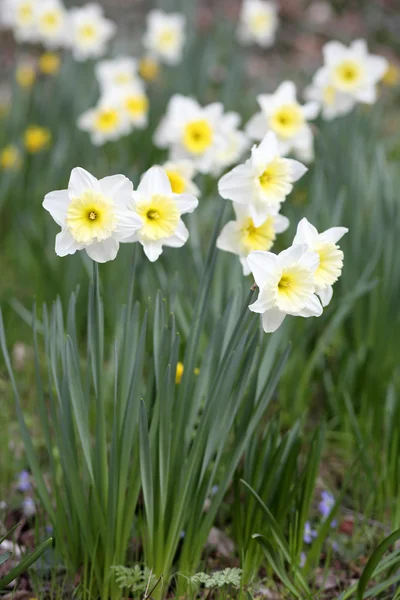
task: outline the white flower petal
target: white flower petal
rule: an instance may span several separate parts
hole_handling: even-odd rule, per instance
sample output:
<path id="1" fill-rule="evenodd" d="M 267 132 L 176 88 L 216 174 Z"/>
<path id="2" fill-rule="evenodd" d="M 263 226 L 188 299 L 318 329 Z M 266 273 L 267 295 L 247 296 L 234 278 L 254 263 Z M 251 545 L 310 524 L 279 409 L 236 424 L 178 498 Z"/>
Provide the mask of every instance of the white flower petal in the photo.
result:
<path id="1" fill-rule="evenodd" d="M 245 131 L 246 135 L 255 140 L 262 140 L 264 136 L 267 131 L 267 121 L 265 115 L 261 112 L 254 114 L 248 122 L 245 127 Z"/>
<path id="2" fill-rule="evenodd" d="M 65 223 L 65 219 L 68 208 L 70 201 L 68 190 L 59 190 L 48 193 L 45 197 L 43 203 L 43 207 L 49 212 L 56 223 L 62 227 Z"/>
<path id="3" fill-rule="evenodd" d="M 371 55 L 373 56 L 368 56 L 367 62 L 368 74 L 371 79 L 375 82 L 379 81 L 383 77 L 386 72 L 388 68 L 389 64 L 386 58 L 379 56 Z"/>
<path id="4" fill-rule="evenodd" d="M 300 259 L 307 251 L 308 246 L 305 244 L 300 244 L 298 245 L 294 245 L 283 251 L 277 256 L 277 260 L 279 267 L 287 266 L 296 262 L 300 260 Z"/>
<path id="5" fill-rule="evenodd" d="M 87 190 L 91 189 L 100 192 L 100 186 L 98 180 L 86 170 L 80 167 L 77 167 L 72 170 L 70 177 L 68 188 L 69 194 L 71 198 L 78 197 Z"/>
<path id="6" fill-rule="evenodd" d="M 167 238 L 162 241 L 163 245 L 171 247 L 180 248 L 185 244 L 189 237 L 189 231 L 181 219 L 175 231 L 173 236 Z"/>
<path id="7" fill-rule="evenodd" d="M 171 195 L 172 191 L 171 184 L 168 177 L 162 167 L 157 166 L 153 166 L 146 172 L 141 180 L 137 190 L 142 196 L 151 196 L 156 194 L 163 195 Z"/>
<path id="8" fill-rule="evenodd" d="M 261 251 L 254 251 L 249 254 L 247 261 L 257 285 L 260 289 L 264 287 L 265 283 L 275 275 L 277 268 L 277 256 L 273 253 Z"/>
<path id="9" fill-rule="evenodd" d="M 174 199 L 177 206 L 181 214 L 190 213 L 196 209 L 198 205 L 198 200 L 194 195 L 183 193 L 185 194 L 174 194 Z"/>
<path id="10" fill-rule="evenodd" d="M 298 224 L 296 234 L 292 244 L 306 244 L 312 247 L 318 239 L 318 230 L 304 217 Z"/>
<path id="11" fill-rule="evenodd" d="M 375 86 L 370 86 L 358 91 L 356 96 L 359 101 L 368 104 L 373 104 L 376 102 L 377 98 L 377 91 Z"/>
<path id="12" fill-rule="evenodd" d="M 319 238 L 321 242 L 331 242 L 336 244 L 348 231 L 348 228 L 344 227 L 333 227 L 320 234 Z"/>
<path id="13" fill-rule="evenodd" d="M 236 167 L 222 177 L 218 183 L 218 189 L 219 193 L 222 198 L 231 200 L 235 202 L 243 203 L 247 203 L 249 198 L 252 194 L 253 188 L 251 173 L 251 168 L 248 162 Z"/>
<path id="14" fill-rule="evenodd" d="M 55 247 L 55 251 L 58 256 L 62 257 L 70 254 L 74 254 L 78 250 L 82 249 L 82 245 L 78 244 L 73 237 L 68 229 L 63 229 L 56 237 Z"/>
<path id="15" fill-rule="evenodd" d="M 117 202 L 128 206 L 132 201 L 133 184 L 128 178 L 121 174 L 110 176 L 103 178 L 99 180 L 101 191 L 105 196 L 111 198 Z"/>
<path id="16" fill-rule="evenodd" d="M 333 292 L 333 288 L 332 286 L 328 286 L 324 289 L 319 291 L 318 295 L 321 301 L 323 307 L 327 307 L 329 304 L 332 298 Z"/>
<path id="17" fill-rule="evenodd" d="M 85 246 L 85 249 L 89 257 L 95 262 L 104 263 L 115 259 L 117 255 L 119 247 L 118 241 L 114 237 L 110 237 L 105 240 Z"/>
<path id="18" fill-rule="evenodd" d="M 217 240 L 216 245 L 219 249 L 236 254 L 239 254 L 239 246 L 240 238 L 238 230 L 238 225 L 236 221 L 229 221 L 223 228 Z"/>
<path id="19" fill-rule="evenodd" d="M 347 54 L 348 50 L 342 43 L 335 41 L 330 41 L 324 45 L 322 50 L 324 59 L 324 62 L 328 65 L 336 65 L 340 61 L 345 58 L 346 54 Z"/>
<path id="20" fill-rule="evenodd" d="M 141 242 L 143 246 L 143 249 L 147 257 L 151 262 L 155 262 L 159 257 L 162 253 L 163 249 L 162 248 L 162 242 L 158 241 L 153 241 L 151 242 Z"/>
<path id="21" fill-rule="evenodd" d="M 320 261 L 319 253 L 311 251 L 304 254 L 303 254 L 299 260 L 299 264 L 303 267 L 314 273 L 317 269 L 319 267 Z"/>
<path id="22" fill-rule="evenodd" d="M 117 229 L 115 232 L 115 238 L 119 241 L 124 241 L 129 238 L 137 231 L 142 228 L 143 222 L 140 216 L 127 206 L 119 206 L 117 205 L 114 210 L 117 218 Z"/>
<path id="23" fill-rule="evenodd" d="M 276 331 L 280 326 L 284 320 L 286 316 L 286 314 L 278 309 L 279 308 L 275 307 L 265 312 L 262 316 L 262 322 L 263 330 L 267 333 L 272 333 Z"/>
<path id="24" fill-rule="evenodd" d="M 300 162 L 296 160 L 292 159 L 286 159 L 286 163 L 289 167 L 291 181 L 294 182 L 298 181 L 308 170 L 308 168 Z"/>
<path id="25" fill-rule="evenodd" d="M 320 106 L 318 102 L 316 102 L 310 101 L 312 102 L 308 102 L 302 106 L 302 112 L 306 120 L 311 120 L 315 119 L 318 115 L 320 110 Z"/>
<path id="26" fill-rule="evenodd" d="M 277 234 L 281 233 L 287 230 L 290 224 L 290 222 L 288 218 L 280 214 L 277 214 L 274 219 L 274 229 Z"/>
<path id="27" fill-rule="evenodd" d="M 298 313 L 294 316 L 299 316 L 307 318 L 310 317 L 318 317 L 322 315 L 323 309 L 321 304 L 316 295 L 312 294 L 307 300 L 305 305 L 303 309 Z"/>
<path id="28" fill-rule="evenodd" d="M 256 169 L 260 169 L 264 170 L 267 164 L 275 158 L 280 156 L 279 144 L 277 137 L 275 133 L 269 130 L 266 134 L 260 144 L 252 149 L 252 163 Z"/>

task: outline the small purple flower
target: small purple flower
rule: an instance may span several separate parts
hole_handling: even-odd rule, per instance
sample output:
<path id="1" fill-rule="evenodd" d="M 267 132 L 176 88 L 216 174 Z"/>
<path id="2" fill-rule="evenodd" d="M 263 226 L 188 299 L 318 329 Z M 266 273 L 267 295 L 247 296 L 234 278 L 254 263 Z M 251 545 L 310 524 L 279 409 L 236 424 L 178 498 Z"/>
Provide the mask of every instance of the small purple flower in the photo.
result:
<path id="1" fill-rule="evenodd" d="M 303 537 L 303 541 L 307 544 L 311 544 L 313 539 L 317 537 L 317 532 L 311 528 L 311 526 L 308 520 L 305 524 L 304 528 Z"/>
<path id="2" fill-rule="evenodd" d="M 30 517 L 36 514 L 36 507 L 34 502 L 32 498 L 28 496 L 24 499 L 22 507 L 23 511 L 23 512 L 26 517 Z"/>
<path id="3" fill-rule="evenodd" d="M 211 490 L 211 495 L 213 496 L 217 494 L 219 488 L 218 485 L 214 485 Z"/>
<path id="4" fill-rule="evenodd" d="M 302 568 L 305 566 L 306 560 L 306 555 L 303 551 L 300 556 L 300 558 L 299 567 Z"/>
<path id="5" fill-rule="evenodd" d="M 318 506 L 318 508 L 323 520 L 327 519 L 335 503 L 335 499 L 331 493 L 326 491 L 321 491 L 321 501 Z M 331 524 L 332 527 L 336 527 L 338 521 L 334 520 Z"/>
<path id="6" fill-rule="evenodd" d="M 23 493 L 28 492 L 31 488 L 30 473 L 26 470 L 24 470 L 19 473 L 17 487 L 18 491 L 23 492 Z"/>

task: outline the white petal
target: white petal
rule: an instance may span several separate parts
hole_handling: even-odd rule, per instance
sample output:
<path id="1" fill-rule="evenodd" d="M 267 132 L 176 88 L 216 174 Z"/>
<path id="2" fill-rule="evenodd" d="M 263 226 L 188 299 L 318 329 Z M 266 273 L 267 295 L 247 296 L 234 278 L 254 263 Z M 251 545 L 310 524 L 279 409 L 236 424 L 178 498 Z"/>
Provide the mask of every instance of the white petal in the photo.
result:
<path id="1" fill-rule="evenodd" d="M 95 262 L 104 263 L 115 259 L 117 255 L 119 247 L 118 241 L 114 237 L 110 237 L 100 242 L 85 246 L 85 249 L 89 257 Z"/>
<path id="2" fill-rule="evenodd" d="M 365 58 L 368 54 L 368 50 L 367 43 L 365 39 L 358 39 L 353 41 L 350 45 L 351 50 L 361 58 Z"/>
<path id="3" fill-rule="evenodd" d="M 290 224 L 290 222 L 288 218 L 280 214 L 277 214 L 274 219 L 274 229 L 276 233 L 281 233 L 287 230 Z"/>
<path id="4" fill-rule="evenodd" d="M 272 161 L 275 157 L 279 157 L 280 153 L 278 141 L 277 137 L 275 133 L 271 131 L 268 131 L 259 145 L 259 146 L 252 149 L 252 163 L 256 168 L 264 170 L 267 164 Z"/>
<path id="5" fill-rule="evenodd" d="M 247 258 L 248 264 L 254 277 L 257 286 L 261 289 L 269 279 L 274 277 L 277 269 L 277 256 L 273 253 L 261 251 L 255 251 L 250 253 Z"/>
<path id="6" fill-rule="evenodd" d="M 217 240 L 216 245 L 219 249 L 236 254 L 239 254 L 239 238 L 238 225 L 236 221 L 229 221 L 223 228 Z"/>
<path id="7" fill-rule="evenodd" d="M 83 247 L 77 243 L 71 234 L 68 229 L 63 229 L 56 237 L 55 247 L 55 251 L 58 256 L 62 257 L 70 254 L 74 254 L 78 250 Z"/>
<path id="8" fill-rule="evenodd" d="M 259 227 L 264 223 L 266 219 L 271 213 L 271 207 L 270 207 L 259 202 L 255 202 L 248 205 L 248 209 L 251 217 L 255 226 L 255 227 Z M 279 210 L 279 205 L 277 207 Z"/>
<path id="9" fill-rule="evenodd" d="M 318 230 L 304 217 L 298 224 L 296 234 L 292 244 L 306 244 L 312 247 L 318 239 Z"/>
<path id="10" fill-rule="evenodd" d="M 296 85 L 291 81 L 283 81 L 278 87 L 274 95 L 276 99 L 279 99 L 279 102 L 289 103 L 296 102 Z"/>
<path id="11" fill-rule="evenodd" d="M 322 50 L 324 58 L 324 62 L 328 65 L 335 65 L 347 55 L 348 49 L 342 43 L 335 41 L 330 41 L 324 45 Z"/>
<path id="12" fill-rule="evenodd" d="M 262 139 L 267 131 L 267 121 L 265 115 L 261 112 L 254 115 L 245 126 L 245 131 L 246 135 L 255 140 L 262 140 Z"/>
<path id="13" fill-rule="evenodd" d="M 178 225 L 173 236 L 163 240 L 162 244 L 171 247 L 179 248 L 183 246 L 186 242 L 189 237 L 189 231 L 181 219 Z"/>
<path id="14" fill-rule="evenodd" d="M 287 266 L 296 262 L 300 260 L 300 259 L 307 251 L 308 246 L 305 244 L 300 244 L 298 245 L 294 245 L 283 251 L 278 255 L 277 259 L 279 267 Z"/>
<path id="15" fill-rule="evenodd" d="M 373 104 L 376 102 L 377 98 L 377 94 L 376 87 L 374 86 L 369 86 L 367 87 L 362 89 L 357 92 L 357 99 L 362 102 L 368 104 Z"/>
<path id="16" fill-rule="evenodd" d="M 75 197 L 79 197 L 81 194 L 90 189 L 100 192 L 100 186 L 98 181 L 96 178 L 83 168 L 77 167 L 72 170 L 70 177 L 68 188 L 69 193 L 71 198 Z"/>
<path id="17" fill-rule="evenodd" d="M 147 257 L 151 262 L 155 262 L 159 257 L 162 253 L 163 249 L 162 248 L 162 243 L 158 241 L 154 241 L 152 242 L 142 242 L 143 248 L 144 251 Z"/>
<path id="18" fill-rule="evenodd" d="M 318 115 L 320 110 L 320 106 L 318 102 L 308 102 L 302 106 L 302 112 L 306 120 L 311 120 L 315 119 Z"/>
<path id="19" fill-rule="evenodd" d="M 348 232 L 348 228 L 344 227 L 333 227 L 320 234 L 319 239 L 324 242 L 329 242 L 336 243 Z"/>
<path id="20" fill-rule="evenodd" d="M 115 237 L 119 242 L 124 241 L 131 238 L 132 235 L 137 231 L 142 228 L 143 224 L 141 217 L 130 208 L 126 206 L 119 205 L 115 207 L 115 213 L 117 217 L 117 229 L 115 233 Z"/>
<path id="21" fill-rule="evenodd" d="M 56 223 L 62 227 L 64 224 L 67 211 L 70 201 L 68 190 L 60 190 L 48 193 L 45 197 L 43 203 L 43 207 L 49 212 Z"/>
<path id="22" fill-rule="evenodd" d="M 280 326 L 285 318 L 286 314 L 278 309 L 279 308 L 275 307 L 270 310 L 266 311 L 262 316 L 262 322 L 263 328 L 266 333 L 272 333 L 276 331 Z"/>
<path id="23" fill-rule="evenodd" d="M 248 276 L 251 272 L 247 260 L 247 258 L 241 257 L 240 260 L 241 266 L 242 264 L 243 274 L 244 276 Z"/>
<path id="24" fill-rule="evenodd" d="M 319 267 L 320 261 L 319 253 L 310 251 L 303 254 L 299 260 L 299 264 L 303 267 L 314 273 L 317 269 Z"/>
<path id="25" fill-rule="evenodd" d="M 256 313 L 262 314 L 269 310 L 273 308 L 275 304 L 275 297 L 272 292 L 272 287 L 265 286 L 260 292 L 257 300 L 253 304 L 249 305 L 249 310 Z"/>
<path id="26" fill-rule="evenodd" d="M 332 298 L 333 292 L 333 287 L 331 286 L 327 286 L 326 288 L 318 292 L 318 295 L 321 301 L 323 307 L 324 307 L 328 306 Z"/>
<path id="27" fill-rule="evenodd" d="M 162 168 L 158 166 L 153 166 L 146 172 L 141 180 L 137 190 L 142 195 L 147 196 L 151 196 L 155 194 L 166 195 L 171 195 L 172 191 L 171 184 L 168 177 Z"/>
<path id="28" fill-rule="evenodd" d="M 185 194 L 174 194 L 174 199 L 177 206 L 181 214 L 190 213 L 196 209 L 198 205 L 198 200 L 194 195 L 183 193 Z"/>
<path id="29" fill-rule="evenodd" d="M 308 168 L 300 162 L 296 160 L 292 159 L 286 159 L 286 163 L 289 167 L 290 177 L 292 182 L 295 182 L 299 180 L 308 170 Z"/>
<path id="30" fill-rule="evenodd" d="M 318 317 L 322 315 L 323 309 L 321 304 L 316 295 L 312 294 L 307 301 L 305 306 L 302 311 L 301 311 L 294 316 L 299 316 L 308 318 L 309 317 Z"/>
<path id="31" fill-rule="evenodd" d="M 375 82 L 379 81 L 384 75 L 388 68 L 389 63 L 386 58 L 378 56 L 373 55 L 368 57 L 367 62 L 368 76 Z"/>
<path id="32" fill-rule="evenodd" d="M 110 176 L 100 179 L 99 183 L 102 193 L 107 197 L 111 198 L 118 203 L 126 205 L 130 204 L 132 201 L 133 184 L 128 178 L 121 174 Z"/>
<path id="33" fill-rule="evenodd" d="M 236 167 L 222 177 L 218 183 L 218 189 L 219 193 L 222 198 L 231 200 L 235 202 L 243 203 L 247 203 L 252 194 L 253 188 L 251 172 L 251 167 L 247 162 L 246 164 L 240 165 Z"/>

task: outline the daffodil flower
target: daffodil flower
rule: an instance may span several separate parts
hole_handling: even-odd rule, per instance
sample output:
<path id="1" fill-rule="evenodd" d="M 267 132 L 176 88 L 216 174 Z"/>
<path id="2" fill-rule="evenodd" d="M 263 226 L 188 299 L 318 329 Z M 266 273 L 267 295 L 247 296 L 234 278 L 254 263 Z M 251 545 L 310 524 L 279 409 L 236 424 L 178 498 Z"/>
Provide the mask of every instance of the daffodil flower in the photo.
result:
<path id="1" fill-rule="evenodd" d="M 95 69 L 95 74 L 102 94 L 106 94 L 115 89 L 123 89 L 130 88 L 141 82 L 138 73 L 138 64 L 137 60 L 131 57 L 121 56 L 114 59 L 101 61 L 96 64 Z"/>
<path id="2" fill-rule="evenodd" d="M 196 171 L 195 167 L 192 161 L 188 159 L 181 159 L 183 160 L 172 161 L 168 161 L 162 165 L 163 168 L 167 175 L 170 182 L 173 193 L 181 194 L 182 193 L 188 193 L 197 197 L 200 193 L 199 189 L 193 181 Z"/>
<path id="3" fill-rule="evenodd" d="M 78 167 L 72 170 L 67 190 L 54 191 L 46 195 L 43 205 L 60 227 L 61 231 L 56 237 L 55 251 L 58 256 L 73 254 L 78 250 L 85 250 L 92 260 L 102 263 L 112 260 L 116 257 L 119 247 L 119 243 L 129 237 L 143 225 L 142 220 L 129 208 L 132 201 L 133 185 L 124 175 L 115 175 L 98 180 L 86 170 Z"/>
<path id="4" fill-rule="evenodd" d="M 314 274 L 319 264 L 319 257 L 317 253 L 308 251 L 308 246 L 304 244 L 291 247 L 277 255 L 269 252 L 252 252 L 247 259 L 249 266 L 260 291 L 257 301 L 249 306 L 250 311 L 262 314 L 262 324 L 265 332 L 273 332 L 277 330 L 287 315 L 306 317 L 317 317 L 321 315 L 323 310 L 320 302 L 315 294 L 315 285 Z"/>
<path id="5" fill-rule="evenodd" d="M 108 141 L 115 141 L 131 132 L 131 124 L 127 113 L 123 108 L 120 98 L 113 95 L 102 97 L 97 106 L 87 111 L 80 116 L 77 123 L 79 128 L 90 133 L 92 143 L 97 146 L 101 145 Z"/>
<path id="6" fill-rule="evenodd" d="M 170 65 L 176 65 L 181 61 L 183 49 L 185 42 L 185 28 L 186 20 L 184 15 L 179 13 L 169 13 L 159 10 L 151 10 L 147 16 L 147 28 L 143 40 L 144 46 L 149 53 L 156 58 Z"/>
<path id="7" fill-rule="evenodd" d="M 287 229 L 289 225 L 289 220 L 285 217 L 279 214 L 272 214 L 267 216 L 264 222 L 256 226 L 249 210 L 248 206 L 241 204 L 234 204 L 234 209 L 237 220 L 228 222 L 222 230 L 217 240 L 217 247 L 222 250 L 233 253 L 239 256 L 242 266 L 244 275 L 248 275 L 250 271 L 247 258 L 252 251 L 269 251 L 272 247 L 276 238 L 276 233 L 281 233 Z"/>
<path id="8" fill-rule="evenodd" d="M 239 28 L 238 33 L 239 40 L 244 44 L 255 43 L 264 48 L 272 45 L 275 39 L 276 33 L 278 26 L 277 7 L 275 3 L 265 0 L 244 0 L 241 11 Z"/>
<path id="9" fill-rule="evenodd" d="M 79 8 L 74 8 L 69 11 L 69 15 L 68 30 L 69 30 L 68 43 L 76 60 L 83 61 L 92 58 L 98 58 L 105 54 L 109 40 L 116 34 L 116 24 L 105 18 L 103 14 L 103 10 L 100 4 L 93 3 L 89 3 Z"/>
<path id="10" fill-rule="evenodd" d="M 66 42 L 67 38 L 67 13 L 61 1 L 59 0 L 42 0 L 37 3 L 35 19 L 35 27 L 37 38 L 43 45 L 50 49 L 63 46 Z"/>
<path id="11" fill-rule="evenodd" d="M 278 212 L 281 204 L 292 190 L 294 182 L 298 180 L 307 170 L 306 166 L 295 160 L 281 157 L 278 140 L 274 133 L 269 132 L 258 147 L 253 147 L 250 159 L 243 164 L 236 167 L 221 178 L 218 184 L 219 193 L 223 198 L 231 200 L 235 203 L 246 205 L 256 228 L 264 223 L 268 215 Z"/>
<path id="12" fill-rule="evenodd" d="M 162 167 L 154 166 L 146 172 L 133 196 L 132 211 L 141 218 L 142 226 L 135 233 L 124 241 L 129 242 L 140 242 L 148 259 L 152 262 L 158 259 L 163 250 L 163 246 L 168 246 L 178 248 L 184 245 L 189 237 L 189 233 L 181 218 L 182 214 L 193 212 L 198 204 L 197 198 L 187 193 L 177 194 L 173 193 L 170 181 Z"/>
<path id="13" fill-rule="evenodd" d="M 274 93 L 259 95 L 257 99 L 262 111 L 253 116 L 246 126 L 246 132 L 249 137 L 255 140 L 261 140 L 267 131 L 271 131 L 276 134 L 282 156 L 294 152 L 300 159 L 309 160 L 313 157 L 313 134 L 308 122 L 316 117 L 319 112 L 319 104 L 315 102 L 309 102 L 301 106 L 296 97 L 296 85 L 290 81 L 283 81 Z"/>
<path id="14" fill-rule="evenodd" d="M 319 260 L 318 267 L 314 273 L 315 287 L 315 292 L 320 298 L 322 305 L 325 307 L 330 303 L 333 292 L 333 285 L 341 275 L 343 263 L 343 252 L 336 243 L 349 231 L 344 227 L 333 227 L 319 234 L 317 230 L 305 217 L 298 223 L 297 232 L 293 242 L 294 245 L 302 245 L 306 244 L 309 250 L 318 254 Z"/>
<path id="15" fill-rule="evenodd" d="M 306 100 L 318 102 L 322 109 L 322 117 L 326 120 L 331 120 L 335 118 L 349 113 L 355 105 L 356 101 L 353 96 L 342 92 L 335 88 L 331 79 L 327 68 L 323 67 L 316 72 L 313 78 L 311 85 L 306 88 L 304 92 L 304 96 Z"/>

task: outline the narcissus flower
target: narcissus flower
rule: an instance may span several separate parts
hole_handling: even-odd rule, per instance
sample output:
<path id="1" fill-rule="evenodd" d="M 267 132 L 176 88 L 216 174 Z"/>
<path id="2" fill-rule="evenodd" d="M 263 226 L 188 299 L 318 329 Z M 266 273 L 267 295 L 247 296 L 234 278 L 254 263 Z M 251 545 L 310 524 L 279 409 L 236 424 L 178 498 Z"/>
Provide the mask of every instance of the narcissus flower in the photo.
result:
<path id="1" fill-rule="evenodd" d="M 203 173 L 209 173 L 215 168 L 216 152 L 223 147 L 224 142 L 221 127 L 224 114 L 222 103 L 213 103 L 203 107 L 194 99 L 177 94 L 171 98 L 166 113 L 154 135 L 154 143 L 161 148 L 170 148 L 170 159 L 175 160 L 186 158 L 193 160 L 197 170 Z"/>
<path id="2" fill-rule="evenodd" d="M 246 44 L 251 43 L 255 43 L 263 47 L 268 47 L 272 45 L 275 39 L 276 32 L 278 25 L 277 8 L 274 2 L 263 0 L 244 0 L 242 8 L 238 33 L 240 41 Z"/>
<path id="3" fill-rule="evenodd" d="M 185 25 L 186 21 L 184 15 L 177 13 L 169 13 L 159 10 L 151 10 L 147 16 L 147 29 L 143 41 L 144 46 L 149 53 L 167 64 L 174 65 L 180 62 L 185 41 Z"/>
<path id="4" fill-rule="evenodd" d="M 336 90 L 351 96 L 356 100 L 364 103 L 373 104 L 376 100 L 376 85 L 383 77 L 388 67 L 388 62 L 384 57 L 368 54 L 368 48 L 365 40 L 360 39 L 354 41 L 347 47 L 339 42 L 335 41 L 328 42 L 323 48 L 323 54 L 325 63 L 325 67 L 329 73 L 329 77 Z"/>
<path id="5" fill-rule="evenodd" d="M 110 105 L 120 109 L 124 114 L 128 122 L 132 127 L 143 128 L 148 124 L 149 101 L 142 84 L 138 82 L 128 87 L 122 87 L 119 89 L 115 89 L 103 97 L 102 103 L 106 105 L 109 98 Z M 129 133 L 129 128 L 128 130 L 124 133 Z"/>
<path id="6" fill-rule="evenodd" d="M 142 58 L 139 63 L 139 73 L 142 78 L 146 81 L 151 82 L 157 79 L 160 69 L 159 64 L 155 58 L 150 55 L 147 55 Z"/>
<path id="7" fill-rule="evenodd" d="M 95 65 L 95 73 L 102 93 L 108 93 L 114 88 L 123 89 L 131 87 L 137 84 L 139 80 L 138 73 L 138 67 L 137 60 L 131 57 L 121 57 L 123 56 L 110 60 L 101 61 Z"/>
<path id="8" fill-rule="evenodd" d="M 155 166 L 148 170 L 143 177 L 137 189 L 133 194 L 133 199 L 132 209 L 140 218 L 142 222 L 141 228 L 132 236 L 124 241 L 131 242 L 140 242 L 148 259 L 153 263 L 161 255 L 164 245 L 177 248 L 183 246 L 188 239 L 189 233 L 181 218 L 182 214 L 193 212 L 199 203 L 196 197 L 187 193 L 179 194 L 174 194 L 168 176 L 162 168 Z"/>
<path id="9" fill-rule="evenodd" d="M 344 227 L 334 227 L 329 229 L 322 233 L 318 233 L 317 229 L 304 217 L 299 223 L 297 228 L 297 232 L 293 242 L 294 245 L 306 245 L 310 251 L 317 253 L 319 258 L 318 267 L 314 273 L 315 289 L 316 294 L 320 297 L 322 305 L 325 307 L 329 304 L 333 293 L 333 285 L 341 275 L 343 263 L 343 252 L 336 243 L 349 231 Z"/>
<path id="10" fill-rule="evenodd" d="M 142 220 L 129 208 L 132 201 L 133 185 L 124 175 L 109 176 L 99 180 L 83 169 L 78 167 L 72 170 L 67 190 L 55 191 L 46 195 L 43 205 L 60 227 L 61 231 L 56 237 L 55 251 L 58 256 L 73 254 L 78 250 L 85 250 L 92 260 L 102 263 L 112 260 L 116 257 L 119 247 L 119 243 L 129 237 L 142 226 Z"/>
<path id="11" fill-rule="evenodd" d="M 307 245 L 295 245 L 277 255 L 269 252 L 253 252 L 248 256 L 247 261 L 256 283 L 259 288 L 259 295 L 257 301 L 249 306 L 250 311 L 262 314 L 262 324 L 265 332 L 273 332 L 277 330 L 287 315 L 306 317 L 319 317 L 322 313 L 322 307 L 315 293 L 314 274 L 319 264 L 318 254 L 309 251 Z"/>
<path id="12" fill-rule="evenodd" d="M 35 27 L 37 39 L 46 47 L 51 48 L 60 47 L 64 45 L 68 34 L 67 29 L 67 13 L 61 1 L 59 0 L 42 0 L 37 3 L 35 19 Z"/>
<path id="13" fill-rule="evenodd" d="M 18 65 L 16 69 L 15 76 L 17 83 L 23 88 L 30 88 L 35 83 L 36 77 L 36 71 L 34 65 L 27 61 Z"/>
<path id="14" fill-rule="evenodd" d="M 51 52 L 46 52 L 41 55 L 38 62 L 40 71 L 46 75 L 54 75 L 58 73 L 60 69 L 61 62 L 60 57 L 58 54 Z"/>
<path id="15" fill-rule="evenodd" d="M 210 173 L 216 177 L 220 176 L 223 171 L 235 164 L 237 164 L 243 155 L 250 147 L 250 142 L 248 138 L 239 128 L 241 122 L 241 118 L 238 113 L 232 112 L 224 114 L 221 118 L 218 129 L 218 142 L 216 143 L 213 164 Z"/>
<path id="16" fill-rule="evenodd" d="M 88 3 L 82 7 L 71 9 L 69 13 L 69 30 L 68 43 L 76 60 L 83 61 L 89 58 L 97 58 L 105 54 L 109 40 L 116 34 L 116 24 L 104 17 L 102 8 L 99 4 L 93 3 Z"/>
<path id="17" fill-rule="evenodd" d="M 93 145 L 101 145 L 108 141 L 114 141 L 129 133 L 131 128 L 127 114 L 122 108 L 119 98 L 113 97 L 102 98 L 96 108 L 90 109 L 80 116 L 77 123 L 79 128 L 90 133 Z"/>
<path id="18" fill-rule="evenodd" d="M 316 72 L 311 85 L 307 87 L 304 93 L 304 97 L 308 100 L 318 102 L 322 108 L 322 118 L 329 120 L 347 114 L 352 110 L 357 101 L 350 95 L 337 90 L 333 84 L 327 69 L 323 67 Z"/>
<path id="19" fill-rule="evenodd" d="M 4 4 L 1 7 L 1 17 L 4 24 L 8 27 L 12 28 L 16 39 L 19 42 L 27 42 L 36 40 L 35 22 L 36 18 L 37 0 L 4 0 Z"/>
<path id="20" fill-rule="evenodd" d="M 169 161 L 162 165 L 163 168 L 169 179 L 173 193 L 179 194 L 184 193 L 188 193 L 197 196 L 200 194 L 200 190 L 193 181 L 196 171 L 193 162 L 189 160 L 182 159 L 177 161 Z"/>
<path id="21" fill-rule="evenodd" d="M 51 132 L 46 128 L 35 125 L 31 125 L 25 130 L 24 137 L 24 143 L 26 150 L 30 153 L 35 153 L 39 152 L 48 147 L 51 141 Z"/>
<path id="22" fill-rule="evenodd" d="M 247 206 L 236 204 L 234 207 L 236 220 L 228 222 L 222 230 L 217 240 L 217 247 L 222 250 L 233 253 L 239 256 L 243 269 L 243 274 L 247 276 L 250 272 L 250 268 L 247 261 L 249 254 L 254 251 L 267 251 L 271 249 L 276 238 L 276 234 L 285 231 L 289 225 L 289 220 L 285 217 L 279 214 L 268 215 L 263 223 L 256 226 Z"/>
<path id="23" fill-rule="evenodd" d="M 296 85 L 290 81 L 284 81 L 277 89 L 274 94 L 259 95 L 257 99 L 261 108 L 261 112 L 254 115 L 247 125 L 246 132 L 252 139 L 261 140 L 267 131 L 273 131 L 278 138 L 281 154 L 286 155 L 293 151 L 300 159 L 309 160 L 313 157 L 313 136 L 308 121 L 314 119 L 318 115 L 319 107 L 318 102 L 309 102 L 301 106 L 296 99 Z"/>
<path id="24" fill-rule="evenodd" d="M 299 179 L 307 170 L 306 166 L 295 160 L 281 157 L 278 140 L 274 133 L 269 132 L 258 147 L 253 147 L 250 159 L 243 164 L 236 167 L 221 178 L 218 184 L 219 193 L 221 197 L 246 206 L 257 228 L 264 223 L 268 215 L 277 213 L 282 203 L 293 188 L 293 183 Z"/>
<path id="25" fill-rule="evenodd" d="M 20 167 L 21 163 L 21 155 L 17 147 L 13 145 L 9 145 L 5 147 L 0 151 L 0 168 L 4 170 L 16 170 Z"/>

